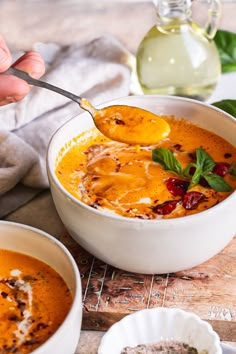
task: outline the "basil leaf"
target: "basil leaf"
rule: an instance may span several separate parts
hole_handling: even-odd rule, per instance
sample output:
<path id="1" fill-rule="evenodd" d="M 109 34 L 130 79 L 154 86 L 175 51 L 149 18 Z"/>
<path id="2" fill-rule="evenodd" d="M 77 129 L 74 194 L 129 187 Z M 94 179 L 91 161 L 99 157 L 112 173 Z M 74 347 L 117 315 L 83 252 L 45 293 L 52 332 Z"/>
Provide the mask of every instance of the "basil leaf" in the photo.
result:
<path id="1" fill-rule="evenodd" d="M 235 177 L 236 177 L 236 169 L 231 169 L 230 174 Z"/>
<path id="2" fill-rule="evenodd" d="M 204 175 L 210 172 L 214 168 L 215 164 L 214 160 L 211 157 L 207 152 L 199 148 L 197 148 L 196 151 L 197 160 L 196 163 L 199 169 L 201 169 L 201 173 Z"/>
<path id="3" fill-rule="evenodd" d="M 161 164 L 163 168 L 179 175 L 182 175 L 182 169 L 181 165 L 174 155 L 169 149 L 163 148 L 157 148 L 153 150 L 152 151 L 152 160 Z"/>
<path id="4" fill-rule="evenodd" d="M 198 165 L 192 177 L 191 182 L 191 187 L 192 187 L 198 184 L 201 176 L 202 174 L 202 170 Z"/>
<path id="5" fill-rule="evenodd" d="M 236 168 L 234 168 L 235 164 L 234 162 L 230 165 L 229 170 L 229 172 L 232 176 L 236 177 Z"/>
<path id="6" fill-rule="evenodd" d="M 207 174 L 209 175 L 205 175 L 204 177 L 212 189 L 213 189 L 218 192 L 228 192 L 232 190 L 232 188 L 221 176 L 214 174 Z"/>
<path id="7" fill-rule="evenodd" d="M 212 105 L 213 105 L 221 109 L 230 114 L 236 118 L 236 100 L 226 99 L 228 100 L 224 100 L 212 103 Z"/>
<path id="8" fill-rule="evenodd" d="M 221 66 L 222 70 L 223 73 L 227 72 L 236 71 L 236 34 L 231 32 L 222 30 L 218 30 L 215 35 L 214 40 L 218 50 L 221 62 Z"/>

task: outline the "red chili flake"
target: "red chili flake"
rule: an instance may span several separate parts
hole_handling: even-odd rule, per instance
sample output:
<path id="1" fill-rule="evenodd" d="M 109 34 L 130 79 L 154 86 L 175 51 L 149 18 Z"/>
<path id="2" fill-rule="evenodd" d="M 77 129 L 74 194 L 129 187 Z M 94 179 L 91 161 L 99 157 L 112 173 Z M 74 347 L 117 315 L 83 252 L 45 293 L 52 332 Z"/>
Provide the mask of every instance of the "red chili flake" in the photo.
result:
<path id="1" fill-rule="evenodd" d="M 175 178 L 169 178 L 166 184 L 167 188 L 172 195 L 177 196 L 184 196 L 189 186 L 189 182 L 187 181 L 182 180 Z"/>
<path id="2" fill-rule="evenodd" d="M 135 218 L 142 219 L 146 219 L 148 218 L 143 215 L 138 215 L 134 217 L 137 217 Z"/>
<path id="3" fill-rule="evenodd" d="M 10 321 L 16 322 L 20 320 L 18 316 L 14 314 L 13 314 L 9 316 L 8 319 Z"/>
<path id="4" fill-rule="evenodd" d="M 173 147 L 175 150 L 180 151 L 180 150 L 182 147 L 182 145 L 180 144 L 174 144 Z"/>
<path id="5" fill-rule="evenodd" d="M 34 338 L 27 340 L 22 344 L 25 346 L 32 345 L 40 343 L 40 341 Z"/>
<path id="6" fill-rule="evenodd" d="M 101 205 L 99 201 L 97 200 L 93 203 L 89 204 L 89 206 L 95 209 L 98 209 Z"/>
<path id="7" fill-rule="evenodd" d="M 195 175 L 194 174 L 196 170 L 196 167 L 192 166 L 191 166 L 189 170 L 189 174 L 191 175 Z"/>
<path id="8" fill-rule="evenodd" d="M 226 159 L 232 157 L 232 154 L 230 153 L 225 153 L 224 156 Z"/>
<path id="9" fill-rule="evenodd" d="M 210 187 L 210 186 L 207 181 L 204 177 L 201 177 L 199 181 L 199 184 L 204 187 Z"/>
<path id="10" fill-rule="evenodd" d="M 115 119 L 115 123 L 118 125 L 125 125 L 125 122 L 123 120 L 116 118 Z"/>
<path id="11" fill-rule="evenodd" d="M 230 165 L 227 163 L 223 162 L 219 162 L 218 164 L 217 162 L 212 171 L 213 173 L 218 175 L 222 177 L 224 177 L 228 172 Z"/>
<path id="12" fill-rule="evenodd" d="M 117 163 L 115 170 L 115 172 L 119 172 L 121 167 L 122 167 L 122 165 L 119 161 L 119 163 Z"/>
<path id="13" fill-rule="evenodd" d="M 196 161 L 197 157 L 196 156 L 196 151 L 192 152 L 189 152 L 188 154 L 191 159 L 191 160 Z"/>
<path id="14" fill-rule="evenodd" d="M 8 297 L 8 293 L 7 293 L 3 291 L 2 290 L 1 295 L 3 298 L 7 298 Z"/>
<path id="15" fill-rule="evenodd" d="M 205 198 L 204 194 L 199 192 L 193 191 L 185 194 L 183 200 L 183 207 L 188 210 L 191 210 L 196 208 L 201 201 Z"/>
<path id="16" fill-rule="evenodd" d="M 26 305 L 26 303 L 18 299 L 16 299 L 17 305 L 17 309 L 18 307 L 21 313 L 21 316 L 23 316 L 23 313 L 25 309 Z"/>
<path id="17" fill-rule="evenodd" d="M 9 279 L 6 281 L 7 285 L 8 283 L 10 287 L 15 287 L 16 281 L 17 280 L 10 278 L 12 279 Z"/>
<path id="18" fill-rule="evenodd" d="M 173 200 L 171 201 L 167 201 L 161 204 L 157 205 L 152 208 L 153 211 L 159 215 L 166 215 L 171 213 L 176 207 L 179 201 Z"/>
<path id="19" fill-rule="evenodd" d="M 48 326 L 49 325 L 41 322 L 39 323 L 38 323 L 36 327 L 36 331 L 47 328 Z"/>
<path id="20" fill-rule="evenodd" d="M 13 346 L 15 345 L 11 346 L 3 345 L 3 353 L 16 353 L 17 351 L 17 347 Z M 2 354 L 2 351 L 1 352 Z"/>
<path id="21" fill-rule="evenodd" d="M 20 300 L 21 299 L 16 299 L 17 303 L 17 308 L 21 308 L 19 309 L 24 308 L 25 308 L 26 304 L 25 302 Z"/>

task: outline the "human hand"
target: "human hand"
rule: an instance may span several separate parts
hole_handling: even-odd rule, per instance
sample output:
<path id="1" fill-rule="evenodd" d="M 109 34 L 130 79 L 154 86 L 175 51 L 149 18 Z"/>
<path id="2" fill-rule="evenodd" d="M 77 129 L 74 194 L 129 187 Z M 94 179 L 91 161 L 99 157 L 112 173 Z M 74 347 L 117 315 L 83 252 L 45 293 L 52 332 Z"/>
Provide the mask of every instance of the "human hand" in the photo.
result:
<path id="1" fill-rule="evenodd" d="M 40 54 L 34 51 L 30 51 L 26 53 L 22 56 L 13 64 L 11 54 L 5 42 L 4 38 L 0 35 L 0 73 L 8 69 L 11 65 L 21 70 L 25 71 L 35 78 L 39 78 L 43 75 L 45 71 L 45 67 L 43 59 Z M 30 90 L 31 86 L 25 82 L 25 81 L 14 76 L 1 74 L 0 77 L 0 106 L 2 106 L 14 102 L 16 102 L 24 98 Z"/>

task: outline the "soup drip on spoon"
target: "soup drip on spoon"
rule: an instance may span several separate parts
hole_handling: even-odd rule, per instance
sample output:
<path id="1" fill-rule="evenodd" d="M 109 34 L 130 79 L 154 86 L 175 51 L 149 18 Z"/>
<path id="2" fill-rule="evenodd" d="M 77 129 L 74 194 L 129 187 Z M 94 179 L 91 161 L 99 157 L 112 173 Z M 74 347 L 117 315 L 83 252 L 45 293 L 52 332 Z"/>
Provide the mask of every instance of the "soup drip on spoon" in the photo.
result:
<path id="1" fill-rule="evenodd" d="M 130 144 L 137 144 L 152 145 L 165 138 L 169 135 L 170 129 L 169 124 L 164 119 L 149 111 L 136 107 L 125 105 L 113 105 L 100 109 L 96 109 L 87 99 L 82 98 L 60 88 L 45 82 L 33 78 L 26 72 L 14 68 L 10 68 L 2 74 L 7 74 L 16 76 L 24 80 L 28 83 L 35 86 L 42 87 L 60 94 L 63 95 L 79 104 L 81 108 L 89 112 L 93 119 L 95 125 L 99 131 L 107 137 L 112 140 Z"/>

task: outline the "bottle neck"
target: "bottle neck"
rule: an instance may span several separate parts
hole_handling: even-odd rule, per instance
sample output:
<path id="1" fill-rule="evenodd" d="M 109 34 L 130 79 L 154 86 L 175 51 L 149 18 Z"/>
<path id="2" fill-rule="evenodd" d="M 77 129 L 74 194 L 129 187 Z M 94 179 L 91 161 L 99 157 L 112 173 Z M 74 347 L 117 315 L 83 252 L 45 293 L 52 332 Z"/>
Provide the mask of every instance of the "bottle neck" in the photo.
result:
<path id="1" fill-rule="evenodd" d="M 174 20 L 175 21 L 186 22 L 190 19 L 191 13 L 191 0 L 155 0 L 154 3 L 156 4 L 158 25 L 160 25 L 168 23 Z"/>

